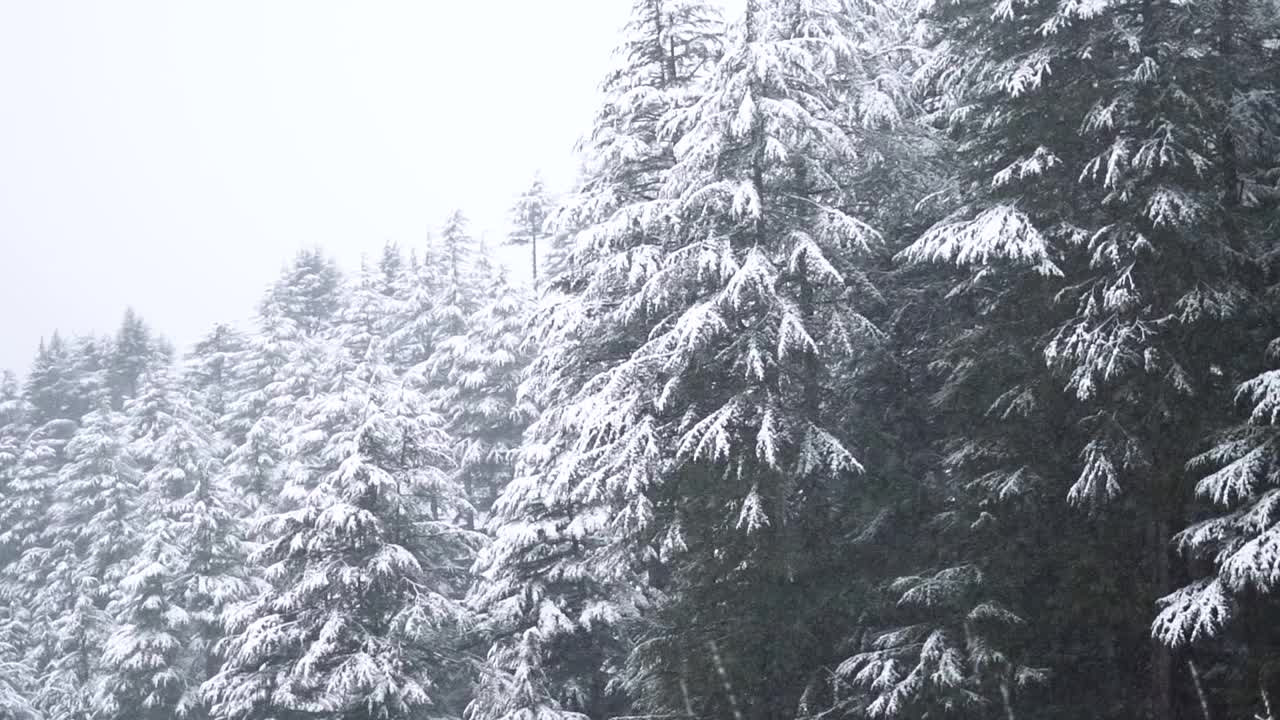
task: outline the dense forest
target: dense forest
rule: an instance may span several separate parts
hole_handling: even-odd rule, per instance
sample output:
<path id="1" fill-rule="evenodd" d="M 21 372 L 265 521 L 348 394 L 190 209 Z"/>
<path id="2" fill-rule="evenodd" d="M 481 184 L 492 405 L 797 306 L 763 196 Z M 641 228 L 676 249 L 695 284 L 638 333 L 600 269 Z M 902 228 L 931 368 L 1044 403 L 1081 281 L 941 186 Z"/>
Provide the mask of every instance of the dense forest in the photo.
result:
<path id="1" fill-rule="evenodd" d="M 189 350 L 175 348 L 131 311 L 113 336 L 46 337 L 26 375 L 0 380 L 0 718 L 7 720 L 382 720 L 465 717 L 469 720 L 1099 719 L 1280 720 L 1280 320 L 1280 9 L 1270 0 L 751 0 L 740 17 L 724 19 L 704 0 L 636 0 L 568 193 L 533 186 L 513 203 L 510 238 L 533 268 L 533 285 L 511 281 L 459 211 L 416 247 L 389 245 L 345 273 L 320 248 L 299 253 L 263 295 L 253 327 L 217 326 Z"/>

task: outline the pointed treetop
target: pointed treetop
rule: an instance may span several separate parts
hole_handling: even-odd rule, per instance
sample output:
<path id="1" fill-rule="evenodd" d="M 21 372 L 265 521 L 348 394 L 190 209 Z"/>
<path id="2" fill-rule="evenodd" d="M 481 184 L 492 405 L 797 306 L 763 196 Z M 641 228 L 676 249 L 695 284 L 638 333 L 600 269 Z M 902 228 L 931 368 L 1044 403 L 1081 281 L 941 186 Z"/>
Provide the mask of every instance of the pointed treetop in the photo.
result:
<path id="1" fill-rule="evenodd" d="M 507 236 L 507 242 L 514 245 L 525 245 L 543 238 L 548 235 L 544 225 L 549 215 L 552 201 L 546 190 L 540 171 L 535 176 L 530 186 L 518 196 L 509 213 L 511 228 Z"/>
<path id="2" fill-rule="evenodd" d="M 314 336 L 326 328 L 337 313 L 341 303 L 342 275 L 335 261 L 318 248 L 300 250 L 267 293 L 260 306 L 260 313 L 267 319 L 282 318 L 291 322 L 305 335 Z"/>

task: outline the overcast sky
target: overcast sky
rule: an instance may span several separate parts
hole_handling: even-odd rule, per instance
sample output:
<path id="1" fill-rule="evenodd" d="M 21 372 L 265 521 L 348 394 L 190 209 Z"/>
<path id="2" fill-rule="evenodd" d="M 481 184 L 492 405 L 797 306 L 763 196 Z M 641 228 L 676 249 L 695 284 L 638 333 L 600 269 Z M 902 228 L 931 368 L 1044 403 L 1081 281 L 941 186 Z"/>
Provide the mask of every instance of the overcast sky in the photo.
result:
<path id="1" fill-rule="evenodd" d="M 350 268 L 362 251 L 376 251 L 386 239 L 414 245 L 453 207 L 463 207 L 482 226 L 500 223 L 506 206 L 540 168 L 553 186 L 565 186 L 573 176 L 572 144 L 589 123 L 598 85 L 630 0 L 344 0 L 111 0 L 0 0 L 0 366 L 25 371 L 38 339 L 56 328 L 66 333 L 113 330 L 126 305 L 132 305 L 155 327 L 185 347 L 216 321 L 245 321 L 262 289 L 298 248 L 319 243 Z"/>

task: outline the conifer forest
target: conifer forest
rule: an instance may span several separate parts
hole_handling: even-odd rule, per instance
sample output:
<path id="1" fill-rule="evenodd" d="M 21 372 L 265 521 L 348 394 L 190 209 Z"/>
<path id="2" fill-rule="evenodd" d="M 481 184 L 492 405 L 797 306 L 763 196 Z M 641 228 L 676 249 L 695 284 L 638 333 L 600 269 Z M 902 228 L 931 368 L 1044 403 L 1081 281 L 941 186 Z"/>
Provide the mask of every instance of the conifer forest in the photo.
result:
<path id="1" fill-rule="evenodd" d="M 360 267 L 340 267 L 322 247 L 299 252 L 263 293 L 253 323 L 215 325 L 191 348 L 176 347 L 132 310 L 111 335 L 47 334 L 28 369 L 0 379 L 0 720 L 1280 720 L 1280 5 L 1273 0 L 750 0 L 731 16 L 710 0 L 636 0 L 580 147 L 581 169 L 572 188 L 533 186 L 511 202 L 510 237 L 482 241 L 461 211 L 442 218 L 429 240 L 374 249 Z M 513 279 L 494 255 L 500 241 L 532 268 L 532 282 Z"/>

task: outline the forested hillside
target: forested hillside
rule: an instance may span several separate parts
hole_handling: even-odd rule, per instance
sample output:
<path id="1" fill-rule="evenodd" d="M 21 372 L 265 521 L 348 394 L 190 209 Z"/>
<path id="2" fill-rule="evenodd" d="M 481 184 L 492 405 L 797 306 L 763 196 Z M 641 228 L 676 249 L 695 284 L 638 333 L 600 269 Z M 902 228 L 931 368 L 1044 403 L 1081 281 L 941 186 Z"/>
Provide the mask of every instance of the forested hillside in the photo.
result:
<path id="1" fill-rule="evenodd" d="M 1280 719 L 1280 254 L 1280 12 L 1270 0 L 753 0 L 741 16 L 724 19 L 704 0 L 637 0 L 581 152 L 578 184 L 557 197 L 539 181 L 513 202 L 509 239 L 532 266 L 533 287 L 514 282 L 457 211 L 427 243 L 387 247 L 345 273 L 320 248 L 299 253 L 264 294 L 252 327 L 216 326 L 192 349 L 175 349 L 131 311 L 113 336 L 47 337 L 26 374 L 0 380 L 0 720 L 385 720 L 464 717 L 470 720 L 1109 719 Z"/>

